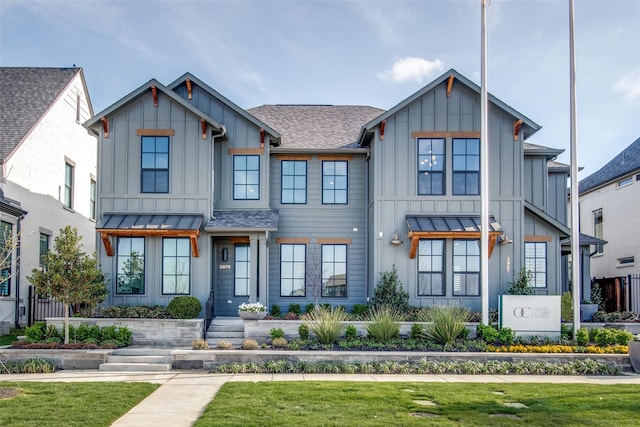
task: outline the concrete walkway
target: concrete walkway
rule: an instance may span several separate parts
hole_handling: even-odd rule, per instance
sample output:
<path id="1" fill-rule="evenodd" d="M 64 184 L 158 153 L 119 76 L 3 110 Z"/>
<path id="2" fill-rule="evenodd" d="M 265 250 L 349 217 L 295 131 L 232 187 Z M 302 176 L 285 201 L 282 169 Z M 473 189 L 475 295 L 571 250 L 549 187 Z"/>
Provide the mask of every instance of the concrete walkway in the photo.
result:
<path id="1" fill-rule="evenodd" d="M 152 427 L 168 425 L 175 427 L 190 427 L 198 418 L 223 384 L 227 382 L 298 381 L 341 381 L 364 382 L 441 382 L 514 383 L 535 383 L 612 384 L 640 384 L 640 375 L 628 375 L 617 377 L 571 376 L 527 376 L 505 375 L 410 375 L 324 374 L 210 374 L 203 371 L 172 371 L 160 373 L 109 372 L 93 371 L 61 371 L 51 374 L 22 374 L 0 375 L 0 381 L 73 382 L 147 382 L 161 384 L 159 388 L 118 420 L 112 425 L 119 427 Z"/>

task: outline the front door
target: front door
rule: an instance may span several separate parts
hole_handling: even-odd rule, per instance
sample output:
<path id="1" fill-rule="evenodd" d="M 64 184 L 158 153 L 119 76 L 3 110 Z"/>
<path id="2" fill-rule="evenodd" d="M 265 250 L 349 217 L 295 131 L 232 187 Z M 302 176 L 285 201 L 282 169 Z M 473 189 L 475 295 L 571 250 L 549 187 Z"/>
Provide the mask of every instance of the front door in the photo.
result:
<path id="1" fill-rule="evenodd" d="M 237 317 L 238 305 L 249 301 L 250 279 L 251 264 L 250 257 L 250 248 L 249 243 L 234 243 L 230 240 L 224 240 L 216 239 L 214 242 L 213 271 L 215 298 L 215 315 L 226 317 L 230 316 Z"/>

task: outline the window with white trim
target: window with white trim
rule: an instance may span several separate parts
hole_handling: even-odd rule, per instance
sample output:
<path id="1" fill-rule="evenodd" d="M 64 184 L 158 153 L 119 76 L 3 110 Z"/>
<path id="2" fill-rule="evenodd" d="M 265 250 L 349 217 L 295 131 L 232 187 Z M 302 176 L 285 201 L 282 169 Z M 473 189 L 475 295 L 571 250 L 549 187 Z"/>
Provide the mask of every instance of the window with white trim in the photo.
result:
<path id="1" fill-rule="evenodd" d="M 603 212 L 602 208 L 597 210 L 593 211 L 594 236 L 599 239 L 604 239 L 603 232 Z M 603 244 L 597 244 L 596 247 L 596 254 L 602 254 L 604 246 Z"/>

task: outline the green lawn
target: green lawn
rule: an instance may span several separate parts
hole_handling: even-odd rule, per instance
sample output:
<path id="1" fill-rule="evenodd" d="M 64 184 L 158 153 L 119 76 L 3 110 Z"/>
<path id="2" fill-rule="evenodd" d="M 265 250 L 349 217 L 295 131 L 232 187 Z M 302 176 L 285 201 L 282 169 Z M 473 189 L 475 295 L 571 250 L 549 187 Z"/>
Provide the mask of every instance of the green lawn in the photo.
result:
<path id="1" fill-rule="evenodd" d="M 0 387 L 6 387 L 18 389 L 22 392 L 14 397 L 6 399 L 0 399 L 0 426 L 32 426 L 36 427 L 55 426 L 108 426 L 156 389 L 159 385 L 147 383 L 70 383 L 0 382 Z"/>
<path id="2" fill-rule="evenodd" d="M 24 335 L 24 329 L 11 329 L 9 335 L 6 335 L 0 336 L 0 346 L 13 344 L 12 343 L 17 340 L 17 336 Z"/>
<path id="3" fill-rule="evenodd" d="M 640 385 L 542 384 L 413 383 L 299 382 L 261 382 L 257 383 L 226 383 L 208 406 L 196 426 L 352 426 L 415 426 L 419 425 L 454 426 L 574 426 L 637 426 L 640 418 Z M 527 405 L 521 408 L 509 407 L 504 403 Z"/>

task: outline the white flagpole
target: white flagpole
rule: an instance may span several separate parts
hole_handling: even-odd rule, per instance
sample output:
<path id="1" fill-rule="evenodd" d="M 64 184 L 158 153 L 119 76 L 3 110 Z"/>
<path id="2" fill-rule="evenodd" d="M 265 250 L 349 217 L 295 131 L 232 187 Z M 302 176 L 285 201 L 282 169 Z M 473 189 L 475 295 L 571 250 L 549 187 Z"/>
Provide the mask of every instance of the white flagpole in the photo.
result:
<path id="1" fill-rule="evenodd" d="M 578 206 L 579 208 L 578 180 L 577 176 L 578 172 L 577 126 L 576 85 L 575 43 L 574 40 L 574 0 L 569 0 L 570 38 L 570 140 L 571 147 L 570 149 L 571 157 L 570 180 L 571 216 L 571 244 L 572 276 L 573 312 L 574 321 L 573 326 L 574 338 L 580 326 L 580 319 L 581 277 L 581 257 L 579 243 L 579 217 Z"/>
<path id="2" fill-rule="evenodd" d="M 481 267 L 480 265 L 481 277 L 482 317 L 482 324 L 489 325 L 489 255 L 488 251 L 489 239 L 489 232 L 488 228 L 489 224 L 489 165 L 488 156 L 489 152 L 488 133 L 488 102 L 487 79 L 487 48 L 486 25 L 486 0 L 481 0 L 481 108 L 480 112 L 481 116 L 481 163 L 480 167 L 481 175 L 481 238 L 480 242 L 481 250 Z"/>

